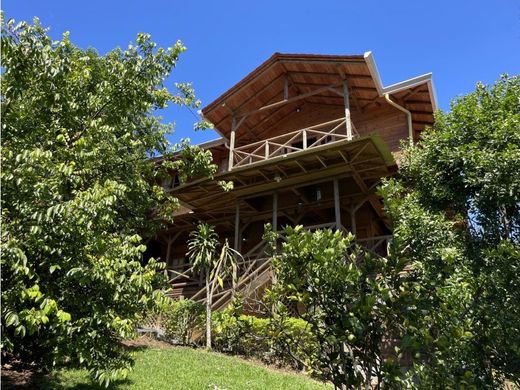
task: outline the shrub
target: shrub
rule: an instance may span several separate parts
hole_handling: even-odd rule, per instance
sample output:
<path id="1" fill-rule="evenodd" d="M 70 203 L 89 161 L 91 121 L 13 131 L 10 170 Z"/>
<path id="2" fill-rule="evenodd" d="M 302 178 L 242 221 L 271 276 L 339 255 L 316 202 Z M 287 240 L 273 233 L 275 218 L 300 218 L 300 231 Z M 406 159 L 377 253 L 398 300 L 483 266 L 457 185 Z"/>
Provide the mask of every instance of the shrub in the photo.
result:
<path id="1" fill-rule="evenodd" d="M 164 315 L 164 322 L 165 334 L 167 338 L 181 344 L 188 345 L 193 343 L 193 336 L 195 332 L 203 330 L 204 324 L 204 318 L 205 306 L 198 302 L 188 299 L 175 301 Z"/>
<path id="2" fill-rule="evenodd" d="M 306 321 L 296 318 L 261 318 L 249 315 L 240 314 L 240 309 L 235 306 L 223 311 L 214 313 L 213 320 L 214 324 L 213 331 L 214 347 L 222 352 L 257 358 L 267 363 L 299 369 L 311 369 L 316 342 Z"/>

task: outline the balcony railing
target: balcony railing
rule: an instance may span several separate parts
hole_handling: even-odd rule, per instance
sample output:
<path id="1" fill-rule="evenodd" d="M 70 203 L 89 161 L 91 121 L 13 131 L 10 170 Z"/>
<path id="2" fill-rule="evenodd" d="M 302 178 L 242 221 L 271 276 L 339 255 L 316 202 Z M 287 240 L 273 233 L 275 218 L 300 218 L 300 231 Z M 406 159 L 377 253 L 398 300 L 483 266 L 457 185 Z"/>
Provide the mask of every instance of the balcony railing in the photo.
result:
<path id="1" fill-rule="evenodd" d="M 330 121 L 277 136 L 271 138 L 235 148 L 229 151 L 232 153 L 232 168 L 243 166 L 267 160 L 275 157 L 282 156 L 312 148 L 329 143 L 349 139 L 346 130 L 346 118 L 339 118 L 334 120 Z M 357 137 L 358 133 L 352 123 L 352 137 Z"/>

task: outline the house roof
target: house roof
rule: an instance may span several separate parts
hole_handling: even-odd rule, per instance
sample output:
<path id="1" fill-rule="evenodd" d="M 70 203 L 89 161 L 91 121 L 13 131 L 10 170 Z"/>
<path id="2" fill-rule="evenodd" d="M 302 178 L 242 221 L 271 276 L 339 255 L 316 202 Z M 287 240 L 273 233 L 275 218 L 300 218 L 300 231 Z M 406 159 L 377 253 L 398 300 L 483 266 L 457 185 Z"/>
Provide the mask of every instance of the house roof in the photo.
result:
<path id="1" fill-rule="evenodd" d="M 414 129 L 421 132 L 425 126 L 433 124 L 433 113 L 437 107 L 431 72 L 427 74 L 385 87 L 383 86 L 372 54 L 368 52 L 362 55 L 337 55 L 289 54 L 275 53 L 268 59 L 235 85 L 202 110 L 204 117 L 215 125 L 215 129 L 226 139 L 229 139 L 233 117 L 243 120 L 241 126 L 245 127 L 253 142 L 256 135 L 259 139 L 262 133 L 275 125 L 301 105 L 307 103 L 343 106 L 343 97 L 327 86 L 341 87 L 344 79 L 349 85 L 351 107 L 364 110 L 373 105 L 387 104 L 383 95 L 388 94 L 395 101 L 411 112 Z M 267 110 L 249 115 L 247 114 L 261 107 L 282 101 L 286 98 L 306 94 L 310 95 L 299 101 L 274 107 Z M 321 88 L 321 93 L 309 93 Z"/>

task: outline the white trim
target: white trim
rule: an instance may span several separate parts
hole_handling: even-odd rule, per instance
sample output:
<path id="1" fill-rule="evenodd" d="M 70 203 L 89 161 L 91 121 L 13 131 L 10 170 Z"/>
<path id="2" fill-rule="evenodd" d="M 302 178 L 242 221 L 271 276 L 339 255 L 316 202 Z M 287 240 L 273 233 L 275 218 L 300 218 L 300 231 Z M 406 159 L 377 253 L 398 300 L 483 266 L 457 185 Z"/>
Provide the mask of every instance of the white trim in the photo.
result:
<path id="1" fill-rule="evenodd" d="M 204 149 L 206 149 L 217 146 L 224 145 L 226 141 L 224 137 L 220 138 L 208 141 L 199 144 L 193 145 Z"/>
<path id="2" fill-rule="evenodd" d="M 432 103 L 432 107 L 434 112 L 438 109 L 437 101 L 437 97 L 435 88 L 432 80 L 431 78 L 428 82 L 428 86 L 430 97 L 430 99 Z"/>
<path id="3" fill-rule="evenodd" d="M 432 74 L 431 72 L 426 74 L 419 76 L 403 81 L 399 82 L 383 88 L 383 93 L 394 93 L 417 86 L 426 82 L 431 81 Z"/>
<path id="4" fill-rule="evenodd" d="M 433 111 L 437 110 L 438 105 L 431 72 L 423 75 L 419 76 L 400 82 L 384 87 L 383 87 L 380 75 L 372 53 L 373 52 L 369 51 L 364 54 L 365 60 L 375 84 L 378 94 L 381 96 L 388 94 L 394 93 L 425 83 L 427 84 L 428 89 Z"/>
<path id="5" fill-rule="evenodd" d="M 379 72 L 372 53 L 373 52 L 369 51 L 364 53 L 364 55 L 365 61 L 369 69 L 371 75 L 375 83 L 376 88 L 380 96 L 383 96 L 383 90 L 382 83 Z"/>

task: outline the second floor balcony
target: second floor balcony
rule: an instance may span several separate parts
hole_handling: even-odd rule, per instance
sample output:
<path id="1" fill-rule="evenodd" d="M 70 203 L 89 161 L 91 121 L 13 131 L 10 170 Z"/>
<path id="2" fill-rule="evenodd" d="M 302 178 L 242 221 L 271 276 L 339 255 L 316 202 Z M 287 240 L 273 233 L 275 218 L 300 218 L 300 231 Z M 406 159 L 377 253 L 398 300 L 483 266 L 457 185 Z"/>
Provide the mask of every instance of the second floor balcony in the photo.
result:
<path id="1" fill-rule="evenodd" d="M 229 163 L 229 170 L 240 167 L 246 166 L 278 157 L 305 151 L 309 149 L 317 148 L 329 144 L 347 140 L 351 140 L 359 136 L 359 135 L 353 123 L 344 117 L 300 129 L 272 137 L 267 139 L 244 145 L 230 148 Z"/>

